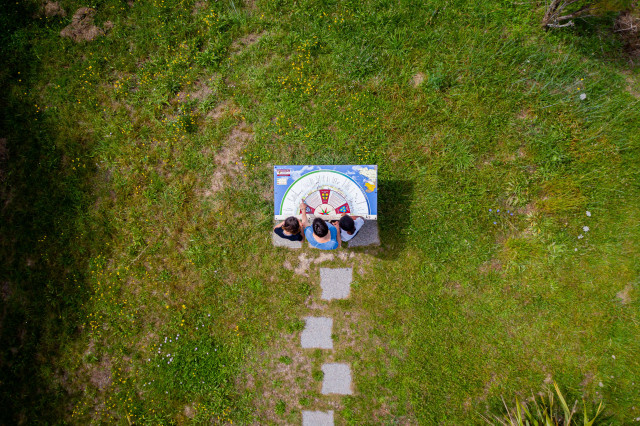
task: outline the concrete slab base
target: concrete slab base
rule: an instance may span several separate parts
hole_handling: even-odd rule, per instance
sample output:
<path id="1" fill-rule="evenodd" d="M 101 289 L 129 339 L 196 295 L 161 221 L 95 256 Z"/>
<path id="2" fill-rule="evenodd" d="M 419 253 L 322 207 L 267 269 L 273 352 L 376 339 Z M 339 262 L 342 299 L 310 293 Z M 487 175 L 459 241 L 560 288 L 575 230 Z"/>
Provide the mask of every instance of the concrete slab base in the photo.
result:
<path id="1" fill-rule="evenodd" d="M 331 410 L 326 412 L 318 411 L 302 411 L 302 426 L 334 426 L 334 412 L 335 411 Z"/>
<path id="2" fill-rule="evenodd" d="M 324 394 L 335 394 L 350 395 L 353 393 L 351 389 L 351 373 L 349 364 L 335 363 L 331 363 L 322 365 L 322 370 L 324 374 L 321 393 Z"/>
<path id="3" fill-rule="evenodd" d="M 280 237 L 274 233 L 272 231 L 272 243 L 274 247 L 283 247 L 291 249 L 298 249 L 302 248 L 302 241 L 291 241 Z"/>
<path id="4" fill-rule="evenodd" d="M 374 220 L 365 220 L 364 224 L 355 236 L 351 240 L 347 242 L 349 248 L 357 247 L 370 246 L 376 246 L 380 245 L 379 231 L 378 226 L 378 221 Z"/>
<path id="5" fill-rule="evenodd" d="M 306 325 L 301 334 L 301 344 L 302 348 L 333 349 L 333 342 L 331 337 L 333 321 L 331 318 L 321 317 L 305 317 Z"/>
<path id="6" fill-rule="evenodd" d="M 320 268 L 321 287 L 322 291 L 321 299 L 325 300 L 340 299 L 347 299 L 350 293 L 350 285 L 352 281 L 352 268 Z"/>

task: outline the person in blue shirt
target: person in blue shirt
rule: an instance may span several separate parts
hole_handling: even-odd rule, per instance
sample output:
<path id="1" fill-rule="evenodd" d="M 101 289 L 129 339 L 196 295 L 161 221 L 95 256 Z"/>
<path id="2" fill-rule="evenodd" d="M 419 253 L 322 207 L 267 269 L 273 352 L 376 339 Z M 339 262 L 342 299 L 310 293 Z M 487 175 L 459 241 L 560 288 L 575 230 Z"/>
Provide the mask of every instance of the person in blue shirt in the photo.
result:
<path id="1" fill-rule="evenodd" d="M 340 247 L 341 241 L 339 225 L 332 225 L 319 218 L 314 219 L 312 226 L 310 226 L 306 215 L 306 203 L 302 202 L 300 206 L 302 213 L 302 224 L 305 237 L 311 246 L 323 250 L 332 250 Z"/>

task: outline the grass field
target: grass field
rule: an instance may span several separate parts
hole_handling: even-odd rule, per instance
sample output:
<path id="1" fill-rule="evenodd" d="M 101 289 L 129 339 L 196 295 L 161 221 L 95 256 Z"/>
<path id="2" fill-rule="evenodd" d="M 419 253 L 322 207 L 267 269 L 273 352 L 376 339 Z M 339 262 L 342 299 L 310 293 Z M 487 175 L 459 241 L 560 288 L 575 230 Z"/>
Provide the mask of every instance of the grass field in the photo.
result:
<path id="1" fill-rule="evenodd" d="M 6 6 L 2 13 L 0 175 L 2 202 L 0 288 L 0 424 L 27 423 L 273 424 L 300 423 L 300 410 L 335 407 L 338 424 L 480 424 L 484 415 L 501 412 L 502 403 L 539 393 L 554 379 L 570 400 L 602 401 L 612 424 L 630 424 L 640 417 L 640 135 L 638 71 L 628 65 L 606 18 L 578 23 L 576 28 L 546 32 L 539 27 L 544 3 L 446 0 L 287 1 L 99 0 L 90 5 L 73 0 L 61 0 L 66 16 L 46 17 L 37 2 L 22 1 Z M 381 247 L 347 251 L 323 261 L 311 248 L 296 252 L 271 248 L 273 164 L 378 164 Z M 318 291 L 318 266 L 356 265 L 351 299 L 331 306 L 337 345 L 333 355 L 298 350 L 301 320 Z M 319 393 L 320 365 L 330 359 L 351 362 L 356 393 L 344 398 L 326 398 Z M 95 7 L 94 23 L 105 32 L 89 42 L 59 36 L 79 7 Z"/>

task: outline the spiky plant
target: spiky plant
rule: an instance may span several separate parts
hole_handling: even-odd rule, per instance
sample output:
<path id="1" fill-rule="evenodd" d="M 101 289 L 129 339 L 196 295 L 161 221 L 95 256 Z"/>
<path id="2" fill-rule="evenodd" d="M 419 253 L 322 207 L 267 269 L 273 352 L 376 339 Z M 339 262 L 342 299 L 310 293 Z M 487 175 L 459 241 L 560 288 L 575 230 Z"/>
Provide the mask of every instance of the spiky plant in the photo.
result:
<path id="1" fill-rule="evenodd" d="M 506 409 L 506 413 L 499 415 L 494 415 L 490 418 L 482 417 L 489 424 L 497 424 L 507 426 L 565 426 L 576 425 L 580 423 L 586 426 L 593 426 L 603 409 L 603 405 L 601 401 L 593 417 L 589 418 L 585 400 L 582 401 L 583 409 L 581 413 L 578 410 L 578 401 L 576 400 L 571 409 L 569 407 L 557 384 L 554 381 L 554 386 L 558 403 L 552 390 L 548 389 L 546 395 L 543 395 L 538 398 L 534 397 L 530 402 L 520 401 L 516 396 L 516 403 L 514 407 L 509 407 L 503 399 L 503 403 Z M 582 422 L 578 421 L 581 414 Z"/>

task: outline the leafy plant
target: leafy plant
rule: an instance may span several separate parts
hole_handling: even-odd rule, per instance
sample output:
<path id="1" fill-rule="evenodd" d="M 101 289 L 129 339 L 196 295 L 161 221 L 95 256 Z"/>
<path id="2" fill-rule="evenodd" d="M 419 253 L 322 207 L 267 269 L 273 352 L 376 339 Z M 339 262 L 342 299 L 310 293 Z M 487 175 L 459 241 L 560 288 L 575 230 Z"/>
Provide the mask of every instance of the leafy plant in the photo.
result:
<path id="1" fill-rule="evenodd" d="M 565 426 L 574 425 L 581 423 L 586 426 L 591 426 L 595 424 L 596 420 L 603 410 L 603 405 L 601 401 L 591 419 L 589 416 L 585 401 L 581 401 L 583 409 L 581 413 L 577 409 L 578 405 L 577 399 L 570 410 L 569 407 L 557 384 L 554 381 L 554 386 L 557 397 L 557 403 L 552 391 L 548 389 L 546 394 L 537 398 L 534 396 L 531 402 L 521 402 L 516 396 L 516 403 L 514 407 L 509 408 L 503 398 L 503 403 L 506 409 L 506 413 L 500 416 L 494 415 L 492 419 L 483 417 L 485 421 L 490 424 L 498 424 L 508 426 L 524 426 L 535 425 L 554 426 L 561 425 Z M 582 415 L 582 422 L 577 421 L 580 414 Z"/>

